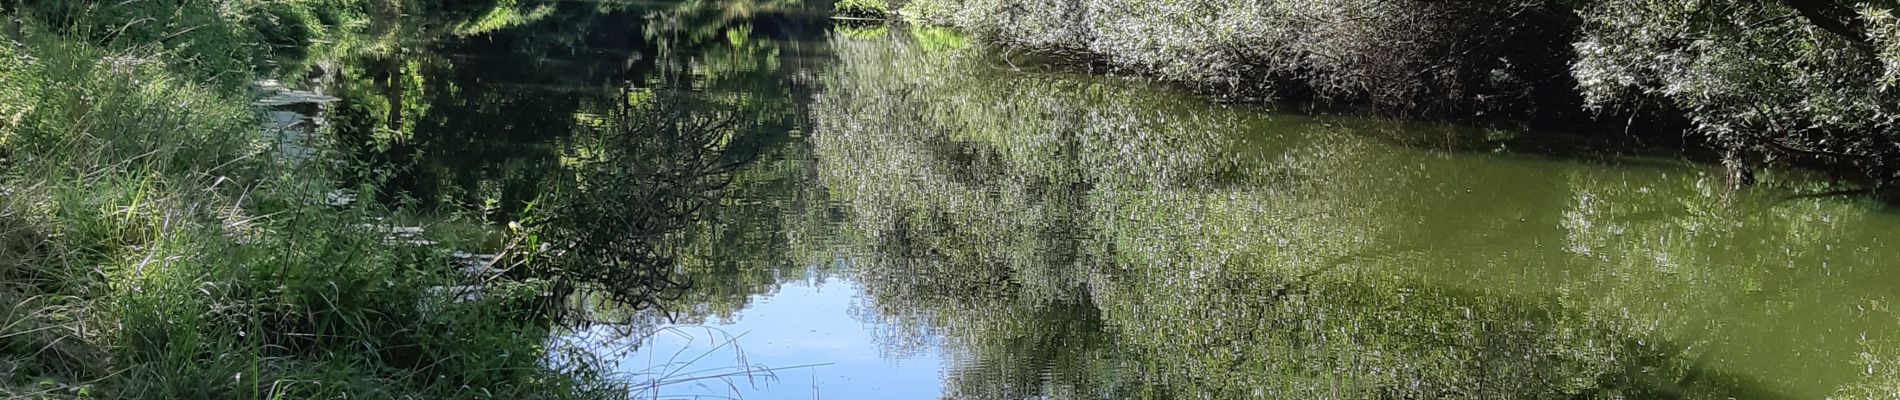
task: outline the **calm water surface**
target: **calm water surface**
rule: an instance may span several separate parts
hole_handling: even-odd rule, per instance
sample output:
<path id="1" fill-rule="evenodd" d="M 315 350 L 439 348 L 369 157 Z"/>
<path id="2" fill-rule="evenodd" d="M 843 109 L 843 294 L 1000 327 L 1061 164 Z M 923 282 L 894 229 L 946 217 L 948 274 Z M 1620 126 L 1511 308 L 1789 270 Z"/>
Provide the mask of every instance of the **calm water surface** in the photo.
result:
<path id="1" fill-rule="evenodd" d="M 649 310 L 599 308 L 593 319 L 618 322 L 575 330 L 632 377 L 716 375 L 733 366 L 793 367 L 755 376 L 665 386 L 656 393 L 769 399 L 1270 398 L 1817 398 L 1888 393 L 1900 384 L 1900 319 L 1890 310 L 1900 281 L 1900 215 L 1854 198 L 1810 196 L 1833 188 L 1798 176 L 1770 176 L 1764 186 L 1730 194 L 1711 168 L 1670 159 L 1611 155 L 1572 140 L 1540 140 L 1516 131 L 1285 114 L 1213 104 L 1158 84 L 1056 72 L 1002 59 L 949 32 L 909 27 L 845 26 L 802 12 L 613 7 L 589 3 L 559 3 L 521 24 L 424 40 L 405 51 L 341 59 L 319 80 L 345 102 L 330 114 L 343 152 L 381 174 L 364 178 L 394 201 L 432 209 L 469 210 L 499 223 L 522 213 L 541 192 L 594 190 L 620 175 L 587 173 L 605 145 L 583 132 L 617 107 L 672 101 L 727 120 L 716 139 L 664 152 L 645 147 L 608 165 L 630 169 L 672 165 L 679 149 L 714 151 L 707 174 L 686 187 L 710 202 L 650 246 L 689 286 Z"/>

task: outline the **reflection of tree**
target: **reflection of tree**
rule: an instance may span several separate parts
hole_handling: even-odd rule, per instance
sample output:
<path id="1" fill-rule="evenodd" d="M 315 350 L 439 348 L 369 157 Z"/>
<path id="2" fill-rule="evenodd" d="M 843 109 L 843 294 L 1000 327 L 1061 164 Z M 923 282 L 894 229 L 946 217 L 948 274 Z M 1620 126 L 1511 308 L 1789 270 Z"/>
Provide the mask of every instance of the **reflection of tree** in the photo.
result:
<path id="1" fill-rule="evenodd" d="M 763 148 L 783 140 L 792 129 L 797 70 L 809 67 L 767 35 L 788 39 L 822 27 L 799 19 L 756 21 L 732 18 L 707 20 L 689 29 L 716 33 L 709 38 L 654 31 L 663 18 L 645 18 L 647 10 L 622 4 L 536 3 L 532 7 L 549 9 L 532 21 L 471 37 L 449 37 L 397 51 L 365 52 L 348 58 L 332 71 L 330 91 L 346 99 L 334 122 L 346 154 L 391 175 L 381 189 L 384 195 L 412 196 L 421 206 L 454 210 L 488 207 L 493 219 L 513 218 L 541 187 L 542 171 L 557 170 L 560 151 L 550 145 L 571 134 L 577 115 L 597 113 L 619 102 L 616 87 L 646 87 L 693 91 L 742 117 L 749 131 L 735 137 L 735 144 Z M 754 25 L 768 25 L 780 30 L 758 33 Z M 666 8 L 663 13 L 684 13 L 686 9 Z"/>
<path id="2" fill-rule="evenodd" d="M 616 302 L 640 309 L 673 299 L 690 284 L 675 276 L 676 258 L 668 244 L 682 228 L 698 219 L 703 210 L 716 204 L 738 164 L 729 161 L 728 145 L 736 132 L 735 114 L 706 108 L 688 99 L 676 98 L 669 92 L 624 104 L 611 110 L 573 139 L 570 167 L 574 170 L 574 184 L 557 186 L 542 198 L 548 208 L 537 212 L 536 232 L 557 245 L 557 261 L 540 272 L 565 284 L 583 286 L 586 291 L 602 293 Z"/>
<path id="3" fill-rule="evenodd" d="M 1728 195 L 1717 180 L 1700 178 L 1634 183 L 1622 176 L 1578 173 L 1568 179 L 1576 191 L 1562 218 L 1566 252 L 1592 261 L 1594 278 L 1574 283 L 1575 291 L 1597 295 L 1586 301 L 1628 330 L 1655 331 L 1694 342 L 1699 362 L 1708 369 L 1759 377 L 1765 384 L 1822 394 L 1895 384 L 1892 360 L 1900 359 L 1893 336 L 1871 332 L 1892 332 L 1897 322 L 1886 306 L 1900 272 L 1888 267 L 1894 251 L 1868 239 L 1898 234 L 1895 216 L 1854 204 L 1823 200 L 1779 201 L 1780 193 L 1766 189 L 1741 195 Z M 1823 186 L 1794 184 L 1793 191 L 1825 190 Z M 1604 281 L 1634 284 L 1606 285 Z"/>
<path id="4" fill-rule="evenodd" d="M 1838 331 L 1886 332 L 1893 318 L 1855 318 L 1857 305 L 1884 304 L 1882 247 L 1843 250 L 1839 245 L 1887 235 L 1895 224 L 1850 206 L 1750 208 L 1735 213 L 1691 173 L 1651 169 L 1611 168 L 1501 156 L 1451 155 L 1389 145 L 1389 132 L 1416 128 L 1374 121 L 1255 115 L 1193 104 L 1133 83 L 998 73 L 979 55 L 888 40 L 840 37 L 832 46 L 842 59 L 813 110 L 818 129 L 813 137 L 821 181 L 850 211 L 859 280 L 894 344 L 928 346 L 940 341 L 955 361 L 946 398 L 1160 398 L 1178 396 L 1210 398 L 1633 398 L 1820 397 L 1852 382 L 1853 370 L 1895 358 L 1854 355 L 1894 345 Z M 1808 371 L 1776 372 L 1785 365 L 1814 366 Z"/>
<path id="5" fill-rule="evenodd" d="M 685 228 L 680 250 L 679 273 L 695 287 L 676 303 L 692 307 L 675 314 L 684 323 L 698 323 L 715 318 L 730 318 L 749 305 L 754 296 L 774 294 L 782 283 L 795 280 L 828 278 L 835 268 L 827 242 L 835 233 L 828 228 L 832 216 L 821 187 L 815 183 L 810 151 L 803 141 L 793 141 L 772 148 L 733 173 L 733 181 L 721 195 L 721 204 L 691 226 Z"/>
<path id="6" fill-rule="evenodd" d="M 345 99 L 330 117 L 341 153 L 375 172 L 363 179 L 387 202 L 410 200 L 422 211 L 449 214 L 480 212 L 495 223 L 533 216 L 528 228 L 560 255 L 518 275 L 552 279 L 564 291 L 589 291 L 590 301 L 613 300 L 609 314 L 641 309 L 682 294 L 690 283 L 696 300 L 708 292 L 760 290 L 755 278 L 733 279 L 753 270 L 735 257 L 751 228 L 733 229 L 718 210 L 728 190 L 739 193 L 792 184 L 748 166 L 769 154 L 771 164 L 798 159 L 781 151 L 802 130 L 800 104 L 809 94 L 807 49 L 800 38 L 824 30 L 824 19 L 763 11 L 735 14 L 684 5 L 642 6 L 624 2 L 503 2 L 496 6 L 518 10 L 483 14 L 501 20 L 464 23 L 425 21 L 416 30 L 437 37 L 395 49 L 354 53 L 329 70 L 329 91 Z M 746 208 L 737 213 L 776 211 Z"/>

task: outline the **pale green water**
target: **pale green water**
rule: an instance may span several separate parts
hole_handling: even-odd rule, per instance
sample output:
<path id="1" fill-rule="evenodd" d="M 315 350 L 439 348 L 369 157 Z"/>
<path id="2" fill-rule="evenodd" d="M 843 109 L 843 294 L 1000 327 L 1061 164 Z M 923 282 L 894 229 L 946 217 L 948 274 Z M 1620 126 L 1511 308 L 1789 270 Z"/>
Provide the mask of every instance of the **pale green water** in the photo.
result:
<path id="1" fill-rule="evenodd" d="M 426 202 L 459 203 L 506 215 L 539 190 L 578 184 L 564 171 L 576 150 L 569 130 L 590 111 L 658 90 L 689 88 L 709 109 L 750 114 L 720 146 L 739 166 L 717 192 L 719 201 L 663 247 L 694 286 L 667 306 L 685 320 L 745 331 L 750 361 L 768 365 L 833 364 L 784 374 L 780 384 L 738 391 L 747 398 L 1757 398 L 1890 397 L 1900 389 L 1900 319 L 1890 309 L 1900 278 L 1900 249 L 1887 244 L 1900 230 L 1900 216 L 1869 200 L 1800 196 L 1832 190 L 1822 182 L 1770 175 L 1763 186 L 1730 194 L 1711 168 L 1673 160 L 1617 157 L 1598 151 L 1548 150 L 1538 135 L 1342 117 L 1309 117 L 1212 104 L 1160 84 L 1021 69 L 945 32 L 904 28 L 835 28 L 824 22 L 722 19 L 685 29 L 692 40 L 638 29 L 641 13 L 609 14 L 594 25 L 557 21 L 439 45 L 410 60 L 364 60 L 354 97 L 362 118 L 400 136 L 373 140 L 362 157 L 406 166 L 392 184 Z M 518 54 L 548 32 L 564 33 L 570 54 Z M 662 343 L 627 358 L 630 372 L 673 348 Z M 408 76 L 423 89 L 390 91 L 384 73 Z"/>
<path id="2" fill-rule="evenodd" d="M 941 335 L 953 361 L 945 391 L 953 398 L 1089 397 L 1452 398 L 1596 397 L 1797 398 L 1887 393 L 1896 385 L 1896 317 L 1889 311 L 1900 254 L 1886 242 L 1900 231 L 1900 217 L 1852 199 L 1789 199 L 1826 188 L 1791 180 L 1730 195 L 1709 168 L 1674 162 L 1524 155 L 1511 152 L 1511 135 L 1339 118 L 1308 118 L 1212 105 L 1151 85 L 1046 73 L 1006 72 L 998 60 L 910 41 L 837 39 L 832 43 L 841 60 L 815 107 L 814 155 L 821 184 L 850 211 L 845 226 L 858 248 L 856 275 L 880 321 L 918 335 Z"/>

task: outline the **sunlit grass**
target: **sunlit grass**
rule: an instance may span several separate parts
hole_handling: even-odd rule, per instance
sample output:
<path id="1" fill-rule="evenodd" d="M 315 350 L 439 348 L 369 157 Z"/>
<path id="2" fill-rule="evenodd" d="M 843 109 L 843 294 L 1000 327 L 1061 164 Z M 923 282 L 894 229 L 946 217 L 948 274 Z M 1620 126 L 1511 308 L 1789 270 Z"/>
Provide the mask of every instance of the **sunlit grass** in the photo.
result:
<path id="1" fill-rule="evenodd" d="M 0 162 L 0 396 L 15 398 L 601 398 L 625 393 L 580 369 L 556 370 L 545 363 L 551 333 L 533 311 L 516 305 L 542 292 L 532 283 L 498 283 L 474 301 L 453 301 L 428 288 L 462 284 L 468 278 L 452 271 L 447 245 L 397 246 L 363 225 L 370 221 L 405 221 L 403 214 L 365 202 L 342 208 L 322 202 L 341 166 L 280 159 L 260 132 L 263 121 L 250 104 L 249 79 L 225 79 L 229 65 L 197 57 L 206 48 L 124 44 L 130 37 L 99 45 L 82 31 L 74 35 L 33 23 L 24 44 L 0 39 Z M 484 240 L 481 229 L 459 227 L 454 234 Z M 458 236 L 429 237 L 430 241 L 454 244 Z M 189 6 L 167 12 L 202 12 Z M 249 66 L 235 72 L 251 77 Z"/>
<path id="2" fill-rule="evenodd" d="M 887 14 L 891 11 L 889 4 L 887 0 L 841 0 L 834 3 L 834 8 L 839 14 L 869 16 L 883 16 Z"/>

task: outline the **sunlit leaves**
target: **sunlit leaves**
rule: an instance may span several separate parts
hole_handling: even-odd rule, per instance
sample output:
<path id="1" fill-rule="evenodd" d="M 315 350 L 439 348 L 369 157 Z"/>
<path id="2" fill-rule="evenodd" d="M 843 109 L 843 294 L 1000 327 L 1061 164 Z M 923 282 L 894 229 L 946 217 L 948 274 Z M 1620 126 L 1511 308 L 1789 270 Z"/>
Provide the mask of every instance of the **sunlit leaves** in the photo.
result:
<path id="1" fill-rule="evenodd" d="M 1577 44 L 1578 60 L 1571 70 L 1594 105 L 1621 104 L 1627 107 L 1651 99 L 1664 100 L 1683 110 L 1694 123 L 1694 133 L 1705 137 L 1718 147 L 1750 153 L 1813 158 L 1817 152 L 1832 163 L 1860 165 L 1871 178 L 1884 179 L 1895 170 L 1883 166 L 1900 152 L 1888 145 L 1900 123 L 1900 93 L 1890 90 L 1896 53 L 1892 51 L 1892 4 L 1873 2 L 1848 19 L 1868 27 L 1878 52 L 1862 53 L 1856 40 L 1822 28 L 1781 2 L 1608 0 L 1585 10 L 1584 38 Z"/>

